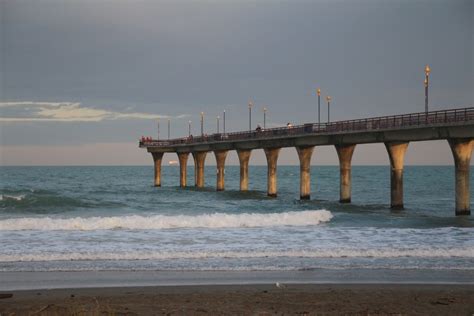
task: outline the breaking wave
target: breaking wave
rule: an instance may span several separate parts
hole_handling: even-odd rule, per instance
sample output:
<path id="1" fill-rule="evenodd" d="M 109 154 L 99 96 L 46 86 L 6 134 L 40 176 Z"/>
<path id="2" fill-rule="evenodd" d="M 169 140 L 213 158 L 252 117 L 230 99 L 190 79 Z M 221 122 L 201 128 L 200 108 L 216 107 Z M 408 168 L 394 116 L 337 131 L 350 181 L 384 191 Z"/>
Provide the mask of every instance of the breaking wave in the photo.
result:
<path id="1" fill-rule="evenodd" d="M 25 194 L 18 195 L 14 195 L 0 194 L 0 201 L 4 201 L 11 200 L 19 201 L 23 200 L 26 196 Z"/>
<path id="2" fill-rule="evenodd" d="M 121 207 L 121 203 L 99 199 L 78 197 L 79 196 L 67 196 L 53 191 L 45 190 L 27 190 L 24 189 L 20 190 L 2 190 L 0 197 L 0 210 L 9 213 L 16 213 L 49 214 L 62 213 L 74 210 L 78 208 L 89 208 L 106 207 L 104 208 Z"/>
<path id="3" fill-rule="evenodd" d="M 132 215 L 128 216 L 106 217 L 90 217 L 58 218 L 46 217 L 38 218 L 34 217 L 26 218 L 16 218 L 0 220 L 0 231 L 25 230 L 102 230 L 119 229 L 142 230 L 184 228 L 195 228 L 199 227 L 208 228 L 247 227 L 295 226 L 300 226 L 317 225 L 323 222 L 330 221 L 333 216 L 328 210 L 312 210 L 310 211 L 296 211 L 280 213 L 252 213 L 230 214 L 221 213 L 203 214 L 194 216 L 186 215 L 167 216 L 163 215 L 145 216 Z"/>

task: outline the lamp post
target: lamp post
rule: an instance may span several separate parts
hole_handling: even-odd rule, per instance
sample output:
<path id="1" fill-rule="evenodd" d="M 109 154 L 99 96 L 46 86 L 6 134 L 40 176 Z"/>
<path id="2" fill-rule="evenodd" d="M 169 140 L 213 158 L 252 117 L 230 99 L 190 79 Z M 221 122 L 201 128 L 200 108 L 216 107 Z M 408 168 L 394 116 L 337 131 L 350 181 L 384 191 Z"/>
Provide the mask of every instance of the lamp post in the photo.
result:
<path id="1" fill-rule="evenodd" d="M 170 119 L 168 119 L 168 141 L 170 138 Z"/>
<path id="2" fill-rule="evenodd" d="M 251 125 L 251 115 L 252 111 L 251 110 L 253 105 L 252 102 L 249 102 L 248 106 L 249 112 L 249 133 L 252 130 Z"/>
<path id="3" fill-rule="evenodd" d="M 262 128 L 266 129 L 266 114 L 267 108 L 265 107 L 263 107 L 263 123 L 264 127 Z"/>
<path id="4" fill-rule="evenodd" d="M 200 113 L 201 117 L 201 122 L 200 120 L 201 126 L 201 137 L 205 136 L 204 135 L 203 123 L 204 119 L 204 112 L 202 112 Z"/>
<path id="5" fill-rule="evenodd" d="M 321 123 L 320 118 L 320 105 L 321 89 L 319 88 L 317 89 L 318 103 L 318 124 L 320 124 Z"/>
<path id="6" fill-rule="evenodd" d="M 328 124 L 330 121 L 330 103 L 332 99 L 331 96 L 326 96 L 326 99 L 328 107 Z"/>
<path id="7" fill-rule="evenodd" d="M 160 121 L 158 118 L 157 125 L 157 140 L 159 140 L 160 136 Z"/>
<path id="8" fill-rule="evenodd" d="M 428 112 L 428 97 L 429 79 L 429 75 L 431 71 L 431 70 L 428 64 L 427 66 L 426 64 L 425 69 L 425 78 L 424 82 L 425 88 L 425 113 L 427 116 Z"/>
<path id="9" fill-rule="evenodd" d="M 218 115 L 217 117 L 217 134 L 219 134 L 219 121 L 220 117 Z"/>
<path id="10" fill-rule="evenodd" d="M 226 131 L 226 112 L 224 109 L 223 114 L 223 132 L 225 135 Z"/>
<path id="11" fill-rule="evenodd" d="M 191 123 L 192 123 L 190 119 L 188 122 L 188 137 L 192 136 L 191 135 Z"/>

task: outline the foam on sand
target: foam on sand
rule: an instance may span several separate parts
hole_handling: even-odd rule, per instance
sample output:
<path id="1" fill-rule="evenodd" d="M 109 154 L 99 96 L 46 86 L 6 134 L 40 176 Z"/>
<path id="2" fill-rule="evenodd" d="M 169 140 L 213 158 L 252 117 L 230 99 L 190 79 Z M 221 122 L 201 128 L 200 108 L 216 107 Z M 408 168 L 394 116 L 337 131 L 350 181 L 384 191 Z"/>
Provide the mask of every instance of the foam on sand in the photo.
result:
<path id="1" fill-rule="evenodd" d="M 341 248 L 335 249 L 318 249 L 274 251 L 224 251 L 218 250 L 214 251 L 210 250 L 204 251 L 200 250 L 192 251 L 163 251 L 165 252 L 137 250 L 117 252 L 97 251 L 65 252 L 14 254 L 0 254 L 0 262 L 37 261 L 71 261 L 94 260 L 167 260 L 190 259 L 198 260 L 207 259 L 214 259 L 218 258 L 222 259 L 277 258 L 326 258 L 405 258 L 409 257 L 426 258 L 450 258 L 457 257 L 474 258 L 474 252 L 472 247 L 458 248 L 444 248 L 416 249 L 360 249 L 362 250 Z"/>

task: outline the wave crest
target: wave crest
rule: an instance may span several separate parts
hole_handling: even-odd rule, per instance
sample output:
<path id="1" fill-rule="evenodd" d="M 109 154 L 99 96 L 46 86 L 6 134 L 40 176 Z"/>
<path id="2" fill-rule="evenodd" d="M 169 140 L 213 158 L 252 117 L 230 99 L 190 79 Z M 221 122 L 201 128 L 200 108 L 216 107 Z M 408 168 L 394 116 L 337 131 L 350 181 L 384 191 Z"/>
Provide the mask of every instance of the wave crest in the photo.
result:
<path id="1" fill-rule="evenodd" d="M 163 215 L 145 216 L 132 215 L 128 216 L 102 217 L 50 218 L 52 217 L 38 218 L 20 218 L 0 220 L 0 230 L 8 231 L 17 230 L 99 230 L 122 229 L 141 230 L 183 228 L 195 228 L 199 227 L 210 228 L 255 227 L 286 226 L 300 226 L 317 225 L 323 222 L 327 222 L 333 217 L 330 211 L 324 210 L 313 210 L 309 211 L 298 211 L 279 213 L 255 213 L 227 214 L 223 213 L 203 214 L 194 216 L 186 215 L 167 216 Z"/>
<path id="2" fill-rule="evenodd" d="M 0 194 L 0 201 L 9 200 L 21 201 L 27 196 L 24 194 L 18 195 L 14 195 Z"/>

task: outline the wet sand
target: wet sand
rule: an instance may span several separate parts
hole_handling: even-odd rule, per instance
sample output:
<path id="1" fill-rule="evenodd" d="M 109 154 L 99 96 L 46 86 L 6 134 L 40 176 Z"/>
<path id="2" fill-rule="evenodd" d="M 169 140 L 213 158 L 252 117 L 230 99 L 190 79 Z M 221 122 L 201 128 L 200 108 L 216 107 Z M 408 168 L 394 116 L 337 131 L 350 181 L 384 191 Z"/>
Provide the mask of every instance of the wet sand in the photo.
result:
<path id="1" fill-rule="evenodd" d="M 14 294 L 10 297 L 0 298 L 0 315 L 25 315 L 29 314 L 42 315 L 102 315 L 250 315 L 338 315 L 342 314 L 357 315 L 474 315 L 474 285 L 463 285 L 439 284 L 435 285 L 371 284 L 287 284 L 279 286 L 267 285 L 213 285 L 93 288 L 40 290 L 14 291 L 2 291 L 0 294 Z"/>

